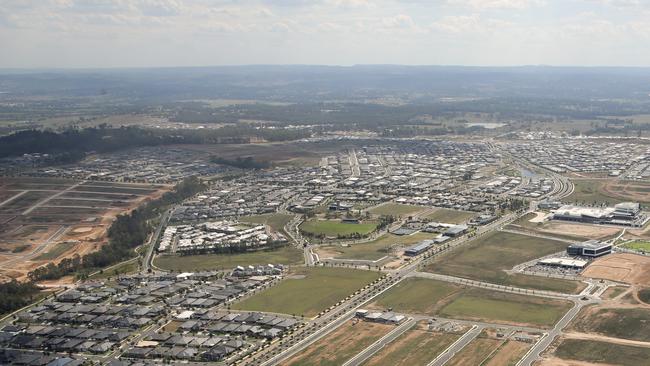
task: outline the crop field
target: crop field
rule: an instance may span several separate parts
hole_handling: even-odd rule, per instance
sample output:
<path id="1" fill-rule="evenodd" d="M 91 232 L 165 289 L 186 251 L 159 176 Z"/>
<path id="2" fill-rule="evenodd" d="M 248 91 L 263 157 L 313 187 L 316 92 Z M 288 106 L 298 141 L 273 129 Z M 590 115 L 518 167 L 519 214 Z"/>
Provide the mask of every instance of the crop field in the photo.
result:
<path id="1" fill-rule="evenodd" d="M 650 358 L 650 348 L 646 348 L 626 345 L 616 344 L 598 341 L 573 339 L 564 339 L 555 350 L 555 356 L 562 359 L 626 366 L 632 366 L 647 365 Z"/>
<path id="2" fill-rule="evenodd" d="M 565 250 L 567 244 L 563 242 L 519 234 L 504 232 L 498 232 L 483 236 L 446 255 L 440 257 L 426 268 L 427 271 L 505 285 L 509 285 L 527 288 L 563 292 L 578 292 L 584 286 L 576 281 L 547 278 L 517 274 L 510 275 L 503 271 L 512 268 L 516 265 L 550 254 Z"/>
<path id="3" fill-rule="evenodd" d="M 376 323 L 364 322 L 356 323 L 349 321 L 338 328 L 303 351 L 287 361 L 284 365 L 295 366 L 337 366 L 341 365 L 390 331 L 395 328 L 389 325 Z"/>
<path id="4" fill-rule="evenodd" d="M 396 312 L 446 317 L 509 324 L 524 324 L 536 326 L 550 326 L 562 317 L 571 306 L 568 302 L 554 300 L 508 293 L 497 292 L 475 288 L 470 288 L 435 280 L 419 278 L 409 278 L 385 292 L 373 303 L 368 307 L 379 309 L 393 308 Z"/>
<path id="5" fill-rule="evenodd" d="M 449 346 L 459 338 L 461 334 L 443 333 L 427 331 L 425 324 L 418 324 L 418 328 L 411 329 L 400 336 L 363 363 L 364 366 L 411 366 L 426 365 L 433 360 Z"/>
<path id="6" fill-rule="evenodd" d="M 474 212 L 456 210 L 443 208 L 437 208 L 434 212 L 426 216 L 426 218 L 433 221 L 454 224 L 458 224 L 463 223 L 478 215 Z"/>
<path id="7" fill-rule="evenodd" d="M 135 207 L 148 199 L 157 197 L 167 190 L 167 186 L 156 185 L 101 182 L 84 182 L 51 178 L 15 177 L 17 178 L 0 178 L 0 196 L 9 198 L 0 201 L 0 248 L 13 248 L 17 245 L 27 246 L 11 258 L 0 260 L 0 277 L 23 278 L 31 270 L 38 266 L 51 262 L 55 262 L 74 253 L 82 255 L 97 249 L 105 240 L 105 232 L 116 215 Z"/>
<path id="8" fill-rule="evenodd" d="M 572 328 L 580 332 L 601 334 L 610 337 L 629 339 L 639 341 L 650 342 L 650 309 L 644 308 L 597 308 L 589 307 L 583 309 L 578 316 L 572 323 Z"/>
<path id="9" fill-rule="evenodd" d="M 313 219 L 304 222 L 300 225 L 300 229 L 304 232 L 316 235 L 322 235 L 331 237 L 335 237 L 338 235 L 348 235 L 357 233 L 365 236 L 375 230 L 377 226 L 377 222 L 373 221 L 365 221 L 359 224 L 349 223 L 344 223 L 339 220 L 325 220 Z"/>
<path id="10" fill-rule="evenodd" d="M 180 271 L 195 271 L 202 270 L 231 269 L 241 265 L 254 265 L 277 264 L 293 265 L 302 263 L 303 259 L 303 252 L 291 246 L 288 245 L 281 248 L 267 251 L 258 251 L 245 253 L 229 254 L 212 254 L 190 255 L 164 255 L 156 256 L 154 260 L 154 265 L 159 268 L 167 270 Z"/>
<path id="11" fill-rule="evenodd" d="M 380 215 L 400 217 L 405 217 L 426 209 L 422 206 L 401 204 L 395 203 L 384 203 L 369 209 L 368 210 L 371 214 Z"/>
<path id="12" fill-rule="evenodd" d="M 426 239 L 431 239 L 437 236 L 437 234 L 419 232 L 411 235 L 400 236 L 391 234 L 386 234 L 372 241 L 356 244 L 351 244 L 345 247 L 338 245 L 325 246 L 316 249 L 323 258 L 340 258 L 349 259 L 372 260 L 376 260 L 385 256 L 391 254 L 392 249 L 417 243 Z"/>
<path id="13" fill-rule="evenodd" d="M 291 314 L 296 315 L 313 316 L 333 305 L 337 302 L 376 279 L 380 276 L 376 272 L 339 268 L 333 268 L 317 267 L 315 268 L 299 268 L 294 270 L 293 274 L 278 284 L 231 307 L 234 309 Z"/>

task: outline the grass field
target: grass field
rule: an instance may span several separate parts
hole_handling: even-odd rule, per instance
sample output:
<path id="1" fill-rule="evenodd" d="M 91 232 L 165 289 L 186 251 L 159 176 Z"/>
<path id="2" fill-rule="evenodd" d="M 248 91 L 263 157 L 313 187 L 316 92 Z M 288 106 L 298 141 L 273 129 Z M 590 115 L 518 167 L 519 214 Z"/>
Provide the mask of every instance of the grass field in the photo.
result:
<path id="1" fill-rule="evenodd" d="M 637 294 L 640 300 L 645 303 L 648 304 L 650 304 L 650 288 L 645 288 L 638 290 Z"/>
<path id="2" fill-rule="evenodd" d="M 584 286 L 580 282 L 516 274 L 510 275 L 503 271 L 509 269 L 519 264 L 553 253 L 563 251 L 566 247 L 567 243 L 542 238 L 505 232 L 496 232 L 480 237 L 450 253 L 439 258 L 426 268 L 427 271 L 500 284 L 543 290 L 563 292 L 577 292 Z"/>
<path id="3" fill-rule="evenodd" d="M 338 366 L 343 364 L 348 360 L 373 343 L 394 328 L 388 325 L 368 322 L 362 322 L 355 324 L 351 321 L 344 324 L 334 331 L 310 346 L 306 349 L 287 361 L 282 365 L 297 366 Z"/>
<path id="4" fill-rule="evenodd" d="M 632 366 L 647 365 L 650 358 L 650 348 L 646 348 L 616 344 L 597 341 L 565 339 L 560 344 L 555 351 L 555 356 L 562 359 L 590 362 L 627 366 Z"/>
<path id="5" fill-rule="evenodd" d="M 636 241 L 622 245 L 623 248 L 625 248 L 637 251 L 650 252 L 650 242 L 646 241 Z"/>
<path id="6" fill-rule="evenodd" d="M 589 204 L 598 204 L 607 203 L 611 205 L 622 202 L 623 200 L 609 194 L 603 189 L 607 181 L 603 180 L 576 179 L 572 181 L 575 187 L 573 193 L 564 199 L 565 201 L 569 202 Z"/>
<path id="7" fill-rule="evenodd" d="M 448 362 L 444 365 L 455 366 L 482 365 L 482 362 L 490 355 L 492 351 L 498 347 L 500 340 L 482 337 L 479 337 L 473 340 L 458 353 Z"/>
<path id="8" fill-rule="evenodd" d="M 401 335 L 395 340 L 383 348 L 364 363 L 363 366 L 403 366 L 426 365 L 433 360 L 449 346 L 460 337 L 460 335 L 447 333 L 439 333 L 431 332 L 420 329 L 412 329 Z"/>
<path id="9" fill-rule="evenodd" d="M 438 208 L 432 213 L 426 216 L 426 218 L 433 221 L 440 222 L 455 224 L 459 224 L 467 221 L 477 215 L 475 212 L 464 211 L 442 208 Z"/>
<path id="10" fill-rule="evenodd" d="M 89 277 L 89 279 L 103 279 L 111 277 L 115 277 L 121 275 L 129 274 L 133 273 L 138 272 L 139 268 L 139 263 L 136 259 L 131 261 L 127 262 L 114 267 L 109 270 L 104 270 L 94 275 Z"/>
<path id="11" fill-rule="evenodd" d="M 333 305 L 337 302 L 379 277 L 377 272 L 338 268 L 329 268 L 318 267 L 314 268 L 300 268 L 296 270 L 292 277 L 286 279 L 279 284 L 236 304 L 231 308 L 254 311 L 262 311 L 309 316 L 313 316 Z"/>
<path id="12" fill-rule="evenodd" d="M 650 326 L 648 323 L 650 320 L 650 309 L 638 308 L 623 308 L 619 309 L 607 308 L 584 308 L 578 316 L 572 323 L 572 327 L 578 331 L 589 333 L 596 333 L 611 337 L 629 339 L 641 341 L 650 342 Z"/>
<path id="13" fill-rule="evenodd" d="M 374 221 L 365 221 L 359 224 L 344 223 L 339 220 L 322 220 L 314 219 L 303 222 L 300 226 L 300 229 L 304 232 L 316 235 L 322 235 L 335 237 L 338 235 L 348 235 L 356 233 L 363 235 L 367 235 L 376 229 L 378 223 Z"/>
<path id="14" fill-rule="evenodd" d="M 52 260 L 57 258 L 61 255 L 75 246 L 75 243 L 71 242 L 63 242 L 54 245 L 46 252 L 39 255 L 33 259 L 37 261 L 42 260 Z"/>
<path id="15" fill-rule="evenodd" d="M 425 233 L 419 232 L 411 235 L 400 236 L 391 234 L 386 234 L 372 241 L 358 244 L 352 244 L 348 247 L 338 246 L 330 246 L 324 247 L 326 251 L 340 253 L 333 256 L 336 258 L 369 260 L 376 260 L 390 254 L 390 248 L 394 246 L 404 246 L 414 244 L 426 239 L 431 239 L 437 236 L 437 234 Z"/>
<path id="16" fill-rule="evenodd" d="M 239 221 L 245 222 L 268 225 L 275 231 L 284 233 L 284 226 L 292 219 L 293 215 L 284 214 L 278 213 L 271 213 L 273 214 L 268 214 L 248 216 L 241 217 Z"/>
<path id="17" fill-rule="evenodd" d="M 291 246 L 288 245 L 278 249 L 267 251 L 260 251 L 236 254 L 210 254 L 181 256 L 175 255 L 166 255 L 154 257 L 154 265 L 162 269 L 178 271 L 192 271 L 235 268 L 240 265 L 288 264 L 289 265 L 302 263 L 303 257 L 303 252 Z"/>
<path id="18" fill-rule="evenodd" d="M 370 307 L 380 309 L 393 308 L 395 312 L 422 314 L 434 316 L 442 316 L 461 319 L 480 320 L 509 324 L 528 324 L 538 326 L 551 326 L 572 306 L 567 302 L 515 294 L 496 292 L 474 288 L 469 288 L 445 282 L 421 278 L 408 278 L 381 295 Z"/>
<path id="19" fill-rule="evenodd" d="M 402 217 L 411 215 L 425 209 L 425 207 L 421 206 L 401 204 L 395 203 L 386 203 L 374 207 L 367 210 L 372 214 L 389 216 Z"/>
<path id="20" fill-rule="evenodd" d="M 485 366 L 515 366 L 517 363 L 525 354 L 530 348 L 531 344 L 511 340 L 507 340 L 499 345 L 499 348 L 490 355 L 488 357 L 484 363 Z"/>

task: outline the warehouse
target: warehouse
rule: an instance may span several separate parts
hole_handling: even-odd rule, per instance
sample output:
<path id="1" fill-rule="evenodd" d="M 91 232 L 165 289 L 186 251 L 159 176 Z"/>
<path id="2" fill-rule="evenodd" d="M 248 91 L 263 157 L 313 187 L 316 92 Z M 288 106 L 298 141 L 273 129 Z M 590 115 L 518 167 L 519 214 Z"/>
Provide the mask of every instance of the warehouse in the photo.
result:
<path id="1" fill-rule="evenodd" d="M 570 259 L 566 258 L 546 258 L 548 259 L 543 259 L 538 262 L 538 264 L 546 266 L 554 267 L 558 267 L 572 269 L 581 269 L 585 268 L 588 262 L 583 260 Z"/>
<path id="2" fill-rule="evenodd" d="M 404 251 L 404 254 L 408 256 L 416 256 L 426 251 L 430 248 L 432 247 L 435 242 L 432 240 L 425 240 L 408 248 Z"/>

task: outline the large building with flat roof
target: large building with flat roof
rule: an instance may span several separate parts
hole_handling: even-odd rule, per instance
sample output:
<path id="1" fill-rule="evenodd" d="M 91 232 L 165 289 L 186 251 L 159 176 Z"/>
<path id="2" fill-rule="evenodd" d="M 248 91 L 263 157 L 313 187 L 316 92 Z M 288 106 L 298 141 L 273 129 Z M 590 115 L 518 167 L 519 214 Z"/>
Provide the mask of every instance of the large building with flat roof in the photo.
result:
<path id="1" fill-rule="evenodd" d="M 596 240 L 590 240 L 580 243 L 572 244 L 567 247 L 567 254 L 575 256 L 593 257 L 597 257 L 611 253 L 612 249 L 612 244 L 603 242 Z"/>
<path id="2" fill-rule="evenodd" d="M 611 207 L 589 207 L 570 205 L 563 205 L 554 211 L 552 217 L 555 220 L 560 220 L 577 222 L 595 224 L 603 224 L 640 227 L 644 225 L 649 219 L 641 210 L 640 204 L 635 202 L 623 202 Z"/>

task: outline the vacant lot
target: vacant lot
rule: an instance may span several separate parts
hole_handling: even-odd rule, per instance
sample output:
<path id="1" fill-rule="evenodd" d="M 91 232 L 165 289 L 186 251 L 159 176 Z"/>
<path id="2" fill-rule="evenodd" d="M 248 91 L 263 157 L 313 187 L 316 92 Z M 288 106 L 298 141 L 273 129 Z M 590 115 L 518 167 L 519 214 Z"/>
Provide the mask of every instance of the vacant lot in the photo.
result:
<path id="1" fill-rule="evenodd" d="M 605 256 L 598 259 L 593 262 L 583 271 L 582 275 L 588 277 L 606 279 L 634 284 L 639 284 L 641 285 L 650 283 L 650 257 L 633 254 L 618 253 Z"/>
<path id="2" fill-rule="evenodd" d="M 335 237 L 339 235 L 348 235 L 357 233 L 363 235 L 367 235 L 376 229 L 377 225 L 376 221 L 365 221 L 362 223 L 357 224 L 351 223 L 344 223 L 339 220 L 324 220 L 314 219 L 303 222 L 300 226 L 300 229 L 304 232 L 315 235 L 322 235 L 330 237 Z"/>
<path id="3" fill-rule="evenodd" d="M 460 335 L 447 333 L 440 333 L 427 331 L 423 329 L 412 329 L 403 334 L 394 341 L 383 348 L 362 365 L 367 366 L 411 366 L 426 365 L 435 358 L 450 345 L 460 337 Z M 421 324 L 420 328 L 426 327 Z"/>
<path id="4" fill-rule="evenodd" d="M 525 324 L 537 326 L 549 326 L 555 323 L 571 307 L 570 303 L 566 302 L 514 294 L 497 292 L 475 288 L 469 288 L 434 280 L 418 278 L 410 278 L 403 281 L 383 294 L 373 303 L 368 307 L 379 309 L 393 308 L 395 312 L 422 314 L 509 324 Z"/>
<path id="5" fill-rule="evenodd" d="M 284 226 L 292 219 L 293 215 L 284 214 L 278 213 L 274 213 L 270 214 L 267 214 L 241 217 L 239 221 L 252 223 L 263 224 L 270 226 L 273 230 L 284 233 Z"/>
<path id="6" fill-rule="evenodd" d="M 423 210 L 426 208 L 421 206 L 401 204 L 395 203 L 384 203 L 369 209 L 370 214 L 400 217 L 408 216 Z"/>
<path id="7" fill-rule="evenodd" d="M 590 307 L 583 309 L 579 315 L 572 323 L 572 328 L 580 332 L 600 334 L 611 337 L 650 342 L 650 309 L 642 308 L 598 308 Z"/>
<path id="8" fill-rule="evenodd" d="M 431 239 L 437 236 L 437 234 L 425 233 L 419 232 L 411 235 L 400 236 L 391 234 L 386 234 L 372 241 L 364 243 L 354 244 L 345 247 L 335 245 L 323 247 L 323 249 L 319 251 L 319 255 L 322 251 L 322 258 L 328 258 L 332 257 L 335 258 L 353 259 L 370 260 L 376 260 L 390 254 L 393 249 L 417 243 L 426 239 Z"/>
<path id="9" fill-rule="evenodd" d="M 448 362 L 444 365 L 454 366 L 481 365 L 483 361 L 487 359 L 490 354 L 496 349 L 502 341 L 495 339 L 484 337 L 478 337 L 472 341 L 466 346 Z"/>
<path id="10" fill-rule="evenodd" d="M 641 251 L 643 252 L 650 253 L 650 242 L 646 241 L 635 241 L 633 242 L 622 245 L 624 246 L 621 247 L 637 251 Z"/>
<path id="11" fill-rule="evenodd" d="M 331 333 L 310 346 L 306 349 L 283 364 L 293 366 L 337 366 L 341 365 L 393 329 L 390 325 L 366 322 L 354 323 L 350 321 L 341 326 Z"/>
<path id="12" fill-rule="evenodd" d="M 476 216 L 478 214 L 474 212 L 463 211 L 443 208 L 438 208 L 432 213 L 426 216 L 427 219 L 437 222 L 449 223 L 454 224 L 458 224 L 463 223 Z"/>
<path id="13" fill-rule="evenodd" d="M 338 268 L 299 268 L 291 276 L 275 286 L 234 305 L 233 309 L 273 312 L 308 316 L 313 316 L 333 305 L 337 302 L 379 277 L 379 273 L 367 271 Z"/>
<path id="14" fill-rule="evenodd" d="M 521 359 L 531 346 L 531 344 L 511 340 L 507 340 L 499 346 L 499 348 L 492 354 L 488 358 L 485 364 L 487 366 L 514 366 Z"/>
<path id="15" fill-rule="evenodd" d="M 210 254 L 181 256 L 175 255 L 167 255 L 157 256 L 154 261 L 155 266 L 167 270 L 171 270 L 183 272 L 188 271 L 224 269 L 230 269 L 242 265 L 287 264 L 285 265 L 300 264 L 303 260 L 303 252 L 291 246 L 286 246 L 281 248 L 273 250 L 234 254 Z"/>
<path id="16" fill-rule="evenodd" d="M 632 366 L 647 365 L 650 358 L 650 348 L 646 348 L 616 344 L 597 341 L 570 339 L 565 339 L 560 344 L 555 351 L 555 356 L 564 359 L 617 365 L 628 366 Z"/>
<path id="17" fill-rule="evenodd" d="M 573 193 L 569 196 L 565 198 L 565 201 L 580 204 L 586 204 L 590 205 L 597 204 L 609 204 L 611 205 L 622 202 L 623 200 L 605 192 L 605 186 L 608 181 L 601 179 L 576 179 L 571 181 L 575 187 Z"/>
<path id="18" fill-rule="evenodd" d="M 75 242 L 61 242 L 63 243 L 58 243 L 50 247 L 48 251 L 35 257 L 34 260 L 50 260 L 58 258 L 59 256 L 75 247 Z"/>
<path id="19" fill-rule="evenodd" d="M 563 292 L 578 292 L 583 286 L 580 282 L 537 277 L 518 274 L 510 275 L 503 271 L 511 269 L 516 265 L 550 254 L 562 251 L 566 248 L 567 244 L 563 242 L 542 238 L 504 232 L 496 232 L 479 238 L 446 255 L 439 258 L 425 269 L 430 272 L 439 273 L 489 282 L 499 284 L 516 286 L 535 289 Z"/>
<path id="20" fill-rule="evenodd" d="M 530 220 L 537 217 L 537 213 L 528 213 L 507 226 L 516 230 L 531 231 L 558 238 L 558 239 L 577 240 L 597 239 L 602 240 L 612 237 L 619 233 L 621 229 L 613 227 L 573 223 L 559 221 L 555 220 L 540 222 L 531 222 Z"/>

